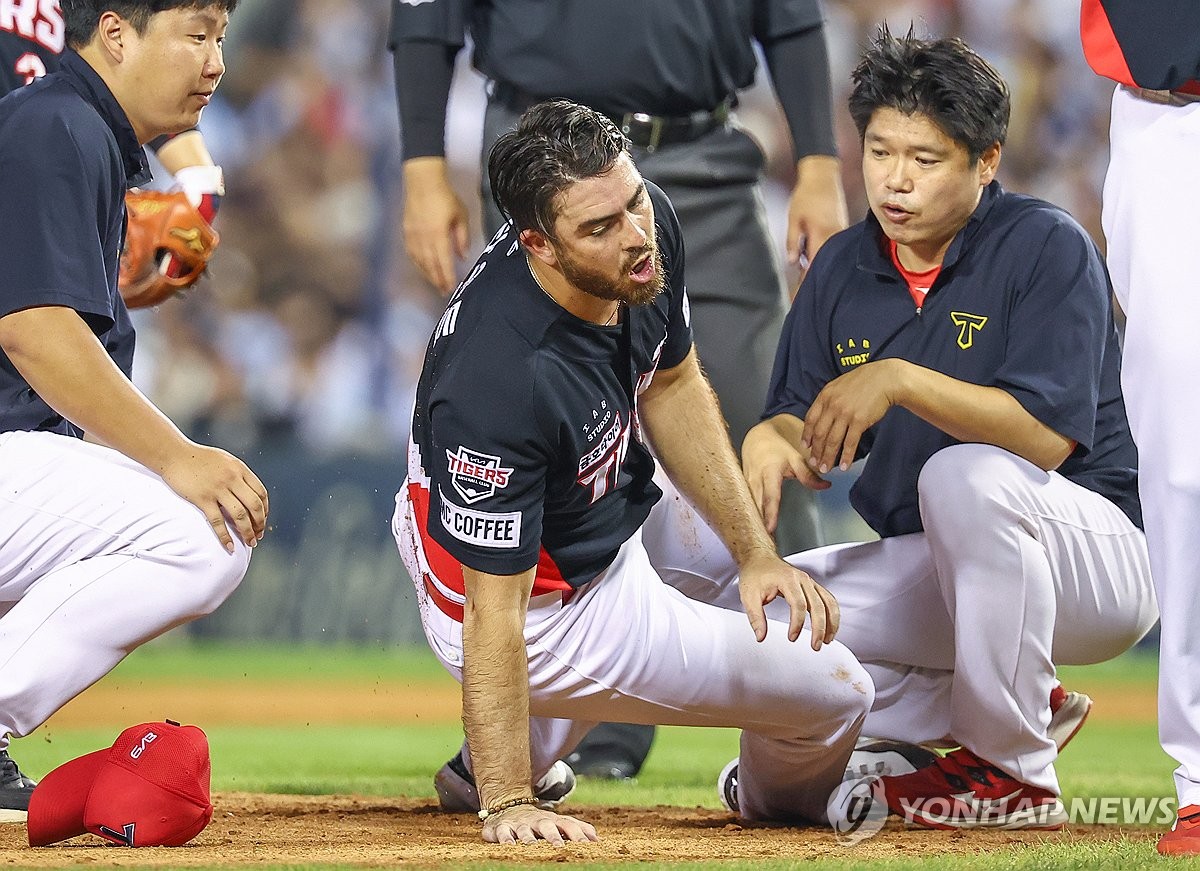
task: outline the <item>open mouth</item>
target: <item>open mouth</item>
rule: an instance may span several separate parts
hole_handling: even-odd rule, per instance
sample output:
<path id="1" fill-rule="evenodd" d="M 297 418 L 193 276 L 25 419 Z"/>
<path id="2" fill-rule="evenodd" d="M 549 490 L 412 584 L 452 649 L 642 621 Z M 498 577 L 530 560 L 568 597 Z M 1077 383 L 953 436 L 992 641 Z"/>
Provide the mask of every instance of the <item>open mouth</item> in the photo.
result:
<path id="1" fill-rule="evenodd" d="M 635 262 L 628 273 L 631 278 L 636 281 L 644 284 L 653 278 L 655 270 L 652 254 L 648 253 Z"/>
<path id="2" fill-rule="evenodd" d="M 913 216 L 911 212 L 897 205 L 889 203 L 885 203 L 881 208 L 884 213 L 891 221 L 901 221 Z"/>

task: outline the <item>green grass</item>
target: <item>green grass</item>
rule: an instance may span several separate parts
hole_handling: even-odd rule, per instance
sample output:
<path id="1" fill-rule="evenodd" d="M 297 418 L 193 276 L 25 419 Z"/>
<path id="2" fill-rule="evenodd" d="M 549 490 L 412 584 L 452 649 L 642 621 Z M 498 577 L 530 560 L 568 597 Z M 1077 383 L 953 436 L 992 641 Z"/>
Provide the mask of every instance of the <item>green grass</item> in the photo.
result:
<path id="1" fill-rule="evenodd" d="M 455 724 L 356 725 L 288 725 L 274 727 L 214 726 L 207 728 L 214 762 L 213 785 L 215 790 L 284 793 L 432 797 L 431 775 L 457 748 L 462 736 Z M 201 677 L 207 680 L 288 682 L 318 679 L 361 685 L 367 693 L 373 684 L 410 685 L 414 690 L 453 682 L 424 648 L 253 647 L 169 642 L 147 646 L 130 657 L 107 679 L 130 683 L 181 683 Z M 571 802 L 577 806 L 650 806 L 661 804 L 718 808 L 714 787 L 716 772 L 737 753 L 737 734 L 734 730 L 663 728 L 642 774 L 635 783 L 582 782 Z M 1154 723 L 1106 720 L 1095 716 L 1059 761 L 1058 771 L 1066 796 L 1170 796 L 1172 762 L 1159 747 Z M 1145 837 L 1130 841 L 1027 844 L 975 856 L 936 857 L 937 866 L 958 869 L 1054 869 L 1200 867 L 1200 861 L 1163 864 Z M 39 775 L 67 759 L 109 744 L 115 736 L 112 729 L 54 729 L 13 742 L 13 754 L 28 772 Z M 1157 664 L 1152 657 L 1133 655 L 1103 665 L 1061 670 L 1068 687 L 1100 692 L 1135 690 L 1144 695 L 1154 685 Z M 778 861 L 658 865 L 639 863 L 641 867 L 756 869 L 794 868 L 845 869 L 865 867 L 850 851 L 842 858 L 779 857 Z M 899 857 L 867 863 L 870 869 L 929 869 L 930 859 Z M 571 863 L 574 869 L 620 867 Z"/>

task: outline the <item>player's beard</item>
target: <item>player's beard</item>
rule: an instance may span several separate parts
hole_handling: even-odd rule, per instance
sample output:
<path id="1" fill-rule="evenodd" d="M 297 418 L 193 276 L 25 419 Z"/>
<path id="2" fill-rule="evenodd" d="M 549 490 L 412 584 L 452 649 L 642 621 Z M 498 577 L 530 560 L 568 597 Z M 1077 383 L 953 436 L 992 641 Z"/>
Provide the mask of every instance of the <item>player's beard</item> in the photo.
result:
<path id="1" fill-rule="evenodd" d="M 646 247 L 632 255 L 627 259 L 621 272 L 616 275 L 587 267 L 574 260 L 564 251 L 558 251 L 558 261 L 564 277 L 575 287 L 588 294 L 605 300 L 622 301 L 631 306 L 649 304 L 660 294 L 664 287 L 664 277 L 661 256 L 655 243 L 651 241 Z M 650 281 L 643 283 L 634 281 L 629 274 L 634 265 L 647 254 L 648 249 L 655 273 Z"/>

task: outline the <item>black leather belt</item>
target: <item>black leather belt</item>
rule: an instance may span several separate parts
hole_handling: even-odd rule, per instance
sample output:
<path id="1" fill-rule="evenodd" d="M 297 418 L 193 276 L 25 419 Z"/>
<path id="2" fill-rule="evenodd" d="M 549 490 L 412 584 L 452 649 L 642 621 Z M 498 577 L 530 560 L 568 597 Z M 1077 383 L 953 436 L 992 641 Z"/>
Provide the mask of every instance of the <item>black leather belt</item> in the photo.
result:
<path id="1" fill-rule="evenodd" d="M 644 149 L 649 153 L 664 145 L 693 141 L 727 124 L 732 106 L 732 99 L 728 98 L 713 110 L 696 112 L 682 116 L 657 116 L 644 113 L 629 113 L 614 119 L 633 146 Z"/>
<path id="2" fill-rule="evenodd" d="M 683 115 L 654 115 L 647 113 L 636 112 L 617 115 L 606 113 L 618 126 L 633 146 L 652 153 L 662 146 L 693 141 L 727 124 L 734 104 L 734 97 L 728 97 L 712 110 L 705 110 Z M 515 111 L 522 112 L 530 106 L 550 97 L 540 97 L 529 94 L 504 82 L 493 82 L 491 86 L 491 98 Z"/>

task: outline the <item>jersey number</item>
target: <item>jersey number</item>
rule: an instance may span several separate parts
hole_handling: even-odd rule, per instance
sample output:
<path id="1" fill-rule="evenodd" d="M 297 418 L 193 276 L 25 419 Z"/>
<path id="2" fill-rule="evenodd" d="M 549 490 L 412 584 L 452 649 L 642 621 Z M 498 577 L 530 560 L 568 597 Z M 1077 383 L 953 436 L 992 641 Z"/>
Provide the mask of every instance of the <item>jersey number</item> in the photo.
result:
<path id="1" fill-rule="evenodd" d="M 39 55 L 31 52 L 27 52 L 18 57 L 14 65 L 14 71 L 20 77 L 24 77 L 24 84 L 30 84 L 36 79 L 45 75 L 47 71 L 43 61 Z"/>

